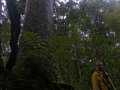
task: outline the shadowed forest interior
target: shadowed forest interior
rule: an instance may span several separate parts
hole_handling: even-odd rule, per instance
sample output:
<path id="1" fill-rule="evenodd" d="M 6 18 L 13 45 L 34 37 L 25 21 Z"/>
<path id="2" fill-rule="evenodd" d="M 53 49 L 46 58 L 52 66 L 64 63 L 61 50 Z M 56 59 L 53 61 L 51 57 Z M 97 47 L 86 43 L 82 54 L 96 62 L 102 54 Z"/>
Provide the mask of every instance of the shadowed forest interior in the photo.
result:
<path id="1" fill-rule="evenodd" d="M 0 0 L 0 90 L 92 90 L 92 83 L 91 79 L 95 68 L 96 61 L 100 60 L 104 66 L 104 70 L 108 72 L 111 79 L 116 89 L 116 90 L 120 90 L 120 29 L 120 0 Z"/>

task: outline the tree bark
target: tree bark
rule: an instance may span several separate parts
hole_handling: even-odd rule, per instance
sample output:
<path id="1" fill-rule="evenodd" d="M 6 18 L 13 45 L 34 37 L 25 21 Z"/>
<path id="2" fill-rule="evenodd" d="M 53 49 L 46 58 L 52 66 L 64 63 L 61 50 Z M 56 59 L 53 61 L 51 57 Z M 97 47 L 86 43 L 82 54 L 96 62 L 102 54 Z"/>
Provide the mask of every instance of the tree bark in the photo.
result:
<path id="1" fill-rule="evenodd" d="M 53 25 L 53 17 L 52 19 L 53 15 L 53 0 L 33 0 L 35 1 L 31 0 L 27 0 L 26 2 L 25 17 L 24 29 L 27 31 L 36 32 L 40 34 L 43 39 L 48 39 L 52 36 L 53 32 L 52 23 Z"/>
<path id="2" fill-rule="evenodd" d="M 7 7 L 8 9 L 8 13 L 11 25 L 11 33 L 10 42 L 11 52 L 10 57 L 6 65 L 6 69 L 10 71 L 11 71 L 16 62 L 18 50 L 18 40 L 21 28 L 20 23 L 20 15 L 18 10 L 17 9 L 15 2 L 15 0 L 6 0 Z"/>

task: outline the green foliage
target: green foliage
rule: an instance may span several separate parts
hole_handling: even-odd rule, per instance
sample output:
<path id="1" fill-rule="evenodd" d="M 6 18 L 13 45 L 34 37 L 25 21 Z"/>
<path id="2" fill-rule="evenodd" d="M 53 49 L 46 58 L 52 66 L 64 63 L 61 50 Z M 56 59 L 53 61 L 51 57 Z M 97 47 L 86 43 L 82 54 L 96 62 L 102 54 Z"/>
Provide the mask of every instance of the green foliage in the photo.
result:
<path id="1" fill-rule="evenodd" d="M 48 52 L 48 48 L 46 47 L 45 43 L 37 33 L 29 32 L 23 32 L 22 36 L 23 34 L 22 43 L 26 44 L 24 46 L 24 50 L 23 54 L 26 56 L 31 56 L 33 53 L 33 56 L 37 56 L 41 57 L 45 56 L 45 53 Z M 27 54 L 29 55 L 26 55 Z"/>
<path id="2" fill-rule="evenodd" d="M 30 80 L 42 80 L 44 82 L 43 78 L 44 79 L 45 78 L 49 80 L 49 79 L 52 80 L 56 79 L 56 75 L 55 77 L 54 75 L 56 72 L 54 67 L 56 66 L 52 66 L 52 62 L 53 63 L 51 59 L 52 59 L 52 57 L 50 53 L 49 54 L 49 49 L 47 45 L 43 39 L 41 39 L 41 37 L 36 33 L 24 31 L 22 34 L 21 39 L 22 42 L 20 44 L 20 49 L 21 51 L 19 52 L 23 54 L 21 55 L 20 53 L 20 58 L 19 58 L 17 63 L 15 67 L 14 66 L 14 71 L 18 73 L 22 78 Z"/>
<path id="3" fill-rule="evenodd" d="M 8 60 L 9 56 L 11 50 L 10 49 L 9 41 L 11 33 L 10 35 L 9 25 L 10 27 L 10 25 L 8 21 L 8 18 L 7 17 L 3 19 L 3 22 L 1 30 L 1 41 L 2 45 L 1 43 L 2 47 L 2 57 L 5 65 Z"/>
<path id="4" fill-rule="evenodd" d="M 58 9 L 58 14 L 56 11 L 56 17 L 54 17 L 57 22 L 56 21 L 54 25 L 58 27 L 54 29 L 58 32 L 55 33 L 60 36 L 55 37 L 54 47 L 56 46 L 54 53 L 57 57 L 55 58 L 59 60 L 59 67 L 63 76 L 63 79 L 74 86 L 75 90 L 86 90 L 91 88 L 91 76 L 94 70 L 95 66 L 94 67 L 96 59 L 97 60 L 101 60 L 106 64 L 105 68 L 111 75 L 111 77 L 117 89 L 119 90 L 119 85 L 120 83 L 117 75 L 119 74 L 118 72 L 119 70 L 117 66 L 119 66 L 120 61 L 119 60 L 119 32 L 120 34 L 119 27 L 119 11 L 118 6 L 119 8 L 119 3 L 116 1 L 111 1 L 107 2 L 104 0 L 95 0 L 97 1 L 91 0 L 84 0 L 79 3 L 80 4 L 76 3 L 76 5 L 72 0 L 66 3 L 59 3 L 59 6 L 56 6 L 57 11 Z M 66 18 L 59 18 L 59 16 L 63 16 Z M 60 34 L 62 33 L 68 33 L 66 34 Z M 64 21 L 65 23 L 62 22 Z"/>
<path id="5" fill-rule="evenodd" d="M 50 41 L 46 42 L 42 39 L 41 38 L 38 33 L 34 33 L 25 31 L 21 33 L 20 51 L 18 61 L 14 69 L 22 78 L 30 80 L 39 80 L 44 81 L 43 78 L 44 77 L 51 80 L 56 80 L 56 78 L 63 82 L 64 81 L 72 85 L 75 89 L 76 90 L 88 90 L 92 88 L 91 83 L 91 78 L 93 71 L 94 73 L 96 59 L 97 60 L 102 60 L 105 64 L 105 70 L 108 71 L 113 82 L 115 84 L 116 90 L 120 90 L 120 71 L 119 67 L 120 63 L 120 24 L 120 9 L 119 11 L 120 4 L 116 1 L 111 2 L 111 0 L 108 3 L 104 0 L 83 0 L 79 3 L 77 3 L 72 0 L 70 0 L 70 1 L 66 3 L 55 1 L 54 14 L 54 27 L 55 35 Z M 5 51 L 6 45 L 8 50 L 9 47 L 8 42 L 9 32 L 7 31 L 8 27 L 8 23 L 3 23 L 3 27 L 4 31 L 2 36 L 3 38 L 2 42 L 4 46 Z M 17 4 L 21 5 L 19 7 L 23 14 L 23 8 L 24 8 L 22 4 L 24 1 L 22 0 Z M 7 58 L 7 56 L 3 57 Z M 5 52 L 4 50 L 3 53 Z"/>
<path id="6" fill-rule="evenodd" d="M 24 15 L 25 8 L 26 0 L 19 0 L 17 3 L 18 9 L 21 15 Z"/>

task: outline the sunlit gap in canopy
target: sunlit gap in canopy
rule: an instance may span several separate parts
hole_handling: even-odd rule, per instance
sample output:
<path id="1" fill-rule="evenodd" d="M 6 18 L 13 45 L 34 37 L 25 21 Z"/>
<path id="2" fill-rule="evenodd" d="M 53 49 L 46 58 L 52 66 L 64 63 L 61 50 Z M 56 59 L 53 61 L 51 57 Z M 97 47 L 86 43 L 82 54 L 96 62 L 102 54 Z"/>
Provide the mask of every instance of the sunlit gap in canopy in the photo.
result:
<path id="1" fill-rule="evenodd" d="M 67 2 L 71 0 L 58 0 L 61 2 L 67 3 Z M 74 2 L 78 3 L 82 0 L 73 0 Z"/>
<path id="2" fill-rule="evenodd" d="M 4 11 L 6 4 L 5 0 L 1 0 L 0 3 L 0 9 L 2 6 L 2 10 L 0 10 L 0 14 L 1 12 L 0 17 L 0 23 L 2 23 L 2 16 L 5 14 Z"/>
<path id="3" fill-rule="evenodd" d="M 7 1 L 3 0 L 2 0 L 3 4 L 7 4 L 5 2 Z"/>
<path id="4" fill-rule="evenodd" d="M 6 1 L 4 0 L 2 0 L 2 8 L 3 12 L 6 5 Z"/>

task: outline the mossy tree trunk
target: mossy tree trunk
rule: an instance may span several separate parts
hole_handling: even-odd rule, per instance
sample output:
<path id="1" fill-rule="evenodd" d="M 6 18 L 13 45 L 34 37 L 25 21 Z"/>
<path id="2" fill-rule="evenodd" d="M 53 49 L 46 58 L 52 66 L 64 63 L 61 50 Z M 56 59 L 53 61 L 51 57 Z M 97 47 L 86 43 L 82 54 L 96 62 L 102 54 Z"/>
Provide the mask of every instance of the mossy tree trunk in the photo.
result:
<path id="1" fill-rule="evenodd" d="M 10 27 L 11 31 L 10 44 L 11 51 L 10 56 L 10 57 L 6 65 L 6 69 L 10 71 L 11 71 L 16 62 L 18 50 L 18 41 L 21 28 L 20 23 L 20 15 L 18 10 L 17 9 L 16 3 L 15 0 L 6 0 L 6 1 L 8 12 L 9 17 L 11 25 L 11 29 Z"/>

